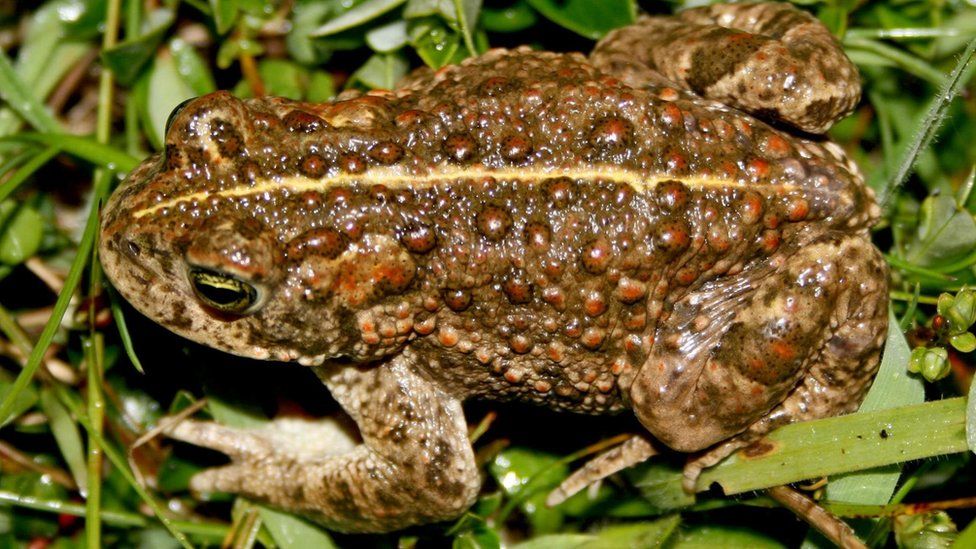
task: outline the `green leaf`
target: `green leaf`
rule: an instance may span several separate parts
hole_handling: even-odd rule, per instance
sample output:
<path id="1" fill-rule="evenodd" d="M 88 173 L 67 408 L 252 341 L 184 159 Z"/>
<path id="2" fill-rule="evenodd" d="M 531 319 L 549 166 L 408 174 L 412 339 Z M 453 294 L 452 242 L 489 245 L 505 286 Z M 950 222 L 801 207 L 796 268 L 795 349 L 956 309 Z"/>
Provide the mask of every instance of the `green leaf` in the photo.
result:
<path id="1" fill-rule="evenodd" d="M 64 8 L 70 2 L 47 2 L 28 19 L 26 32 L 18 50 L 15 66 L 16 73 L 36 101 L 43 101 L 55 86 L 62 82 L 64 75 L 75 67 L 80 59 L 93 48 L 89 43 L 65 41 L 66 28 L 61 13 Z M 10 107 L 2 107 L 0 111 L 0 136 L 8 135 L 20 128 L 23 120 Z"/>
<path id="2" fill-rule="evenodd" d="M 449 64 L 455 63 L 464 58 L 464 53 L 460 47 L 461 38 L 459 34 L 448 27 L 437 17 L 428 17 L 412 20 L 409 24 L 409 32 L 412 44 L 418 54 L 427 66 L 437 69 Z"/>
<path id="3" fill-rule="evenodd" d="M 393 89 L 395 85 L 407 72 L 409 65 L 406 59 L 401 54 L 375 54 L 349 78 L 351 82 L 358 82 L 371 89 Z"/>
<path id="4" fill-rule="evenodd" d="M 239 9 L 237 0 L 208 0 L 213 13 L 215 25 L 217 32 L 222 35 L 229 31 L 235 23 Z"/>
<path id="5" fill-rule="evenodd" d="M 120 83 L 125 86 L 129 86 L 135 82 L 142 70 L 153 57 L 166 34 L 175 21 L 175 15 L 172 10 L 161 8 L 148 14 L 144 31 L 137 37 L 131 40 L 127 40 L 110 49 L 102 51 L 102 60 L 113 72 Z"/>
<path id="6" fill-rule="evenodd" d="M 63 0 L 59 2 L 49 2 L 58 6 L 56 12 L 61 23 L 65 37 L 74 40 L 87 40 L 95 37 L 102 31 L 101 26 L 104 21 L 107 5 L 107 0 Z"/>
<path id="7" fill-rule="evenodd" d="M 529 4 L 545 17 L 557 24 L 585 37 L 595 40 L 600 38 L 611 30 L 634 22 L 636 18 L 636 3 L 632 0 L 605 0 L 598 2 L 594 2 L 587 0 L 527 0 Z"/>
<path id="8" fill-rule="evenodd" d="M 87 489 L 87 478 L 85 452 L 78 427 L 65 407 L 61 404 L 50 390 L 42 389 L 40 396 L 40 405 L 43 412 L 48 417 L 50 428 L 63 458 L 69 469 L 80 491 L 84 494 Z"/>
<path id="9" fill-rule="evenodd" d="M 501 546 L 501 536 L 495 529 L 483 524 L 482 525 L 466 531 L 454 537 L 452 544 L 452 549 L 499 549 Z"/>
<path id="10" fill-rule="evenodd" d="M 482 8 L 480 22 L 485 30 L 493 32 L 517 32 L 531 27 L 536 24 L 537 19 L 536 12 L 529 6 L 525 0 L 519 0 L 513 4 L 500 9 L 488 7 Z"/>
<path id="11" fill-rule="evenodd" d="M 510 499 L 501 515 L 506 516 L 513 505 L 517 505 L 522 512 L 528 519 L 534 534 L 554 533 L 563 523 L 563 514 L 559 507 L 551 508 L 546 506 L 545 501 L 550 491 L 557 486 L 569 473 L 568 466 L 558 457 L 548 453 L 520 447 L 513 447 L 500 452 L 489 466 L 489 471 Z"/>
<path id="12" fill-rule="evenodd" d="M 43 236 L 44 220 L 34 209 L 24 204 L 19 205 L 10 200 L 0 203 L 0 263 L 8 265 L 17 265 L 33 256 L 39 248 Z"/>
<path id="13" fill-rule="evenodd" d="M 370 48 L 377 52 L 386 53 L 395 51 L 401 48 L 410 40 L 407 31 L 407 21 L 400 19 L 387 24 L 374 28 L 367 32 L 365 36 L 366 42 Z"/>
<path id="14" fill-rule="evenodd" d="M 6 372 L 0 371 L 0 401 L 10 410 L 5 418 L 0 418 L 0 427 L 4 426 L 8 423 L 36 405 L 38 401 L 38 393 L 32 385 L 27 385 L 17 392 L 15 398 L 7 404 L 12 384 Z M 4 475 L 0 475 L 1 480 Z"/>
<path id="15" fill-rule="evenodd" d="M 596 536 L 589 534 L 552 534 L 534 537 L 526 541 L 513 545 L 511 549 L 550 549 L 554 548 L 567 549 L 574 549 L 580 547 L 585 543 L 596 539 Z"/>
<path id="16" fill-rule="evenodd" d="M 950 344 L 960 352 L 967 353 L 973 352 L 976 348 L 976 334 L 969 332 L 962 333 L 951 336 L 949 340 Z"/>
<path id="17" fill-rule="evenodd" d="M 328 73 L 323 71 L 313 71 L 310 77 L 306 94 L 306 100 L 312 102 L 323 102 L 331 100 L 335 97 L 336 93 L 335 86 L 332 76 Z"/>
<path id="18" fill-rule="evenodd" d="M 889 409 L 900 406 L 924 403 L 924 382 L 917 376 L 909 375 L 907 366 L 911 352 L 904 335 L 900 330 L 893 311 L 889 310 L 889 328 L 880 366 L 870 389 L 857 413 L 863 413 Z M 826 488 L 825 499 L 829 501 L 862 504 L 886 504 L 891 500 L 901 475 L 901 465 L 892 464 L 861 472 L 842 474 L 831 478 Z M 819 535 L 812 532 L 808 539 L 809 543 L 824 544 Z"/>
<path id="19" fill-rule="evenodd" d="M 277 545 L 283 549 L 292 549 L 313 548 L 332 549 L 338 547 L 323 529 L 295 516 L 260 505 L 258 505 L 259 513 L 264 523 Z"/>
<path id="20" fill-rule="evenodd" d="M 680 523 L 680 517 L 676 515 L 671 515 L 652 522 L 646 522 L 616 526 L 605 528 L 596 533 L 596 538 L 579 545 L 579 549 L 614 549 L 624 547 L 662 547 L 672 537 Z"/>
<path id="21" fill-rule="evenodd" d="M 0 143 L 7 142 L 25 142 L 42 144 L 53 149 L 57 149 L 82 159 L 96 166 L 118 173 L 126 173 L 138 166 L 140 160 L 112 146 L 100 144 L 92 138 L 80 136 L 55 133 L 46 134 L 34 133 L 20 133 L 15 136 L 0 139 Z"/>
<path id="22" fill-rule="evenodd" d="M 471 30 L 478 17 L 481 7 L 481 0 L 409 0 L 402 16 L 408 20 L 425 18 L 437 16 L 450 23 L 459 31 L 472 55 L 476 53 Z"/>
<path id="23" fill-rule="evenodd" d="M 162 149 L 166 122 L 174 108 L 185 100 L 196 96 L 194 89 L 185 81 L 179 72 L 172 56 L 165 48 L 158 53 L 151 68 L 140 82 L 145 88 L 145 98 L 140 106 L 145 132 L 150 141 L 157 150 Z"/>
<path id="24" fill-rule="evenodd" d="M 968 395 L 968 399 L 966 413 L 966 439 L 970 451 L 976 454 L 976 382 L 971 382 Z"/>
<path id="25" fill-rule="evenodd" d="M 707 549 L 720 547 L 724 549 L 786 549 L 787 546 L 766 534 L 748 528 L 728 525 L 705 525 L 686 529 L 680 532 L 673 544 L 669 544 L 669 549 Z"/>
<path id="26" fill-rule="evenodd" d="M 407 0 L 367 0 L 362 3 L 340 15 L 313 31 L 310 35 L 321 37 L 338 33 L 377 18 L 403 4 Z"/>
<path id="27" fill-rule="evenodd" d="M 971 549 L 972 547 L 976 547 L 976 520 L 973 520 L 958 536 L 952 546 L 952 549 Z M 972 385 L 976 386 L 976 382 Z M 972 401 L 972 396 L 970 398 Z"/>
<path id="28" fill-rule="evenodd" d="M 304 96 L 304 87 L 303 82 L 307 77 L 307 71 L 299 65 L 291 61 L 280 59 L 264 59 L 259 62 L 258 69 L 269 95 L 280 96 L 295 100 L 301 100 Z"/>
<path id="29" fill-rule="evenodd" d="M 855 414 L 787 425 L 771 433 L 763 440 L 762 453 L 758 454 L 759 448 L 739 452 L 712 469 L 706 470 L 699 479 L 698 486 L 706 487 L 716 482 L 722 486 L 725 494 L 730 495 L 804 480 L 963 451 L 966 447 L 965 434 L 965 399 L 955 398 L 915 405 Z"/>
<path id="30" fill-rule="evenodd" d="M 198 95 L 204 95 L 217 89 L 213 75 L 210 68 L 204 59 L 199 55 L 194 47 L 178 37 L 170 41 L 169 46 L 177 71 L 182 77 L 184 82 Z"/>
<path id="31" fill-rule="evenodd" d="M 915 239 L 909 244 L 906 255 L 907 261 L 924 266 L 934 266 L 951 261 L 969 253 L 976 247 L 976 223 L 968 211 L 958 208 L 954 199 L 950 196 L 934 195 L 924 199 L 919 212 L 920 219 Z"/>
<path id="32" fill-rule="evenodd" d="M 23 119 L 39 131 L 54 132 L 59 130 L 60 126 L 33 91 L 21 79 L 16 72 L 10 60 L 4 52 L 0 49 L 0 98 L 4 101 Z"/>

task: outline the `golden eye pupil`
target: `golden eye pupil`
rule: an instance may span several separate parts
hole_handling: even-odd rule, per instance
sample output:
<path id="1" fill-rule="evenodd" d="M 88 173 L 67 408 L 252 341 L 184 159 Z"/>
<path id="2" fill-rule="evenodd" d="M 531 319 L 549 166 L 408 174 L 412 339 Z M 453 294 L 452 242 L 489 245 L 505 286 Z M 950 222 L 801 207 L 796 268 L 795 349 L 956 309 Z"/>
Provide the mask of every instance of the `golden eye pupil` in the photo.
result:
<path id="1" fill-rule="evenodd" d="M 257 290 L 252 286 L 238 279 L 226 274 L 203 269 L 192 269 L 189 274 L 198 297 L 208 305 L 224 312 L 242 314 L 257 301 Z"/>

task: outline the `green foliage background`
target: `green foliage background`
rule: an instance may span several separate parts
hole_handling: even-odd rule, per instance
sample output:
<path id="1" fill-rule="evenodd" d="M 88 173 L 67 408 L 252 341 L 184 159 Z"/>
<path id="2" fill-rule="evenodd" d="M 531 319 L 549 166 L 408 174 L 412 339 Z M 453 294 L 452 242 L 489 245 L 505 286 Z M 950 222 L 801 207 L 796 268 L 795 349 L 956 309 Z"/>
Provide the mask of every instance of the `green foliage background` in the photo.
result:
<path id="1" fill-rule="evenodd" d="M 828 488 L 810 491 L 836 513 L 849 519 L 872 546 L 976 547 L 972 502 L 976 444 L 976 412 L 971 400 L 949 398 L 968 393 L 974 365 L 976 303 L 976 230 L 973 168 L 976 157 L 976 109 L 971 88 L 976 7 L 959 0 L 798 1 L 828 24 L 862 71 L 865 94 L 859 109 L 830 132 L 854 156 L 886 208 L 874 238 L 892 265 L 892 327 L 878 380 L 859 414 L 785 428 L 772 436 L 782 450 L 764 461 L 732 458 L 705 475 L 735 498 L 709 493 L 693 498 L 680 491 L 680 461 L 658 459 L 551 510 L 543 505 L 547 492 L 568 474 L 588 445 L 635 428 L 633 421 L 557 416 L 536 410 L 475 404 L 467 411 L 487 429 L 475 444 L 489 480 L 477 505 L 458 521 L 382 536 L 338 536 L 286 514 L 229 496 L 200 502 L 185 490 L 189 476 L 215 461 L 212 454 L 139 437 L 163 416 L 207 395 L 206 412 L 225 422 L 257 421 L 294 403 L 313 414 L 332 410 L 297 366 L 242 364 L 171 336 L 126 309 L 106 288 L 93 253 L 98 205 L 126 172 L 159 146 L 170 110 L 185 99 L 221 88 L 246 96 L 260 93 L 324 102 L 346 87 L 390 88 L 413 66 L 441 67 L 493 47 L 525 44 L 558 51 L 587 50 L 607 31 L 632 21 L 640 9 L 661 14 L 699 3 L 602 0 L 316 0 L 0 0 L 0 343 L 0 547 L 60 547 L 209 545 L 303 547 L 339 545 L 497 547 L 504 541 L 522 547 L 746 547 L 821 546 L 826 543 L 754 490 L 830 474 Z M 950 512 L 916 510 L 904 501 L 941 502 Z M 551 435 L 541 435 L 523 425 L 539 425 Z"/>

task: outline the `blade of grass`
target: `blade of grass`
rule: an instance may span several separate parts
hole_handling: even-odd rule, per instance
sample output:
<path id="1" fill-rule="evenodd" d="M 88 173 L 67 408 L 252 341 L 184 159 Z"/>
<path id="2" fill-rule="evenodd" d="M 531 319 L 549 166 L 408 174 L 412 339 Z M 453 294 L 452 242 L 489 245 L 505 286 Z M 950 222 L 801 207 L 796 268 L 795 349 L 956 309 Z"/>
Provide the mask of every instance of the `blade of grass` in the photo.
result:
<path id="1" fill-rule="evenodd" d="M 47 387 L 41 389 L 40 398 L 40 407 L 47 417 L 50 429 L 64 460 L 74 479 L 80 493 L 84 496 L 88 493 L 87 480 L 82 439 L 77 426 L 65 407 L 59 402 Z"/>
<path id="2" fill-rule="evenodd" d="M 967 449 L 964 432 L 966 398 L 953 398 L 922 404 L 850 415 L 788 425 L 772 433 L 763 441 L 764 454 L 750 456 L 758 450 L 739 452 L 714 468 L 703 472 L 697 486 L 707 487 L 714 483 L 720 484 L 728 495 L 820 477 L 963 451 Z"/>
<path id="3" fill-rule="evenodd" d="M 0 143 L 10 142 L 15 143 L 37 143 L 51 147 L 58 147 L 65 152 L 89 162 L 94 165 L 116 172 L 125 173 L 131 171 L 137 167 L 141 160 L 115 147 L 101 144 L 87 137 L 55 133 L 51 134 L 29 133 L 21 133 L 14 136 L 0 138 Z"/>
<path id="4" fill-rule="evenodd" d="M 105 405 L 102 389 L 104 381 L 104 357 L 103 336 L 98 330 L 96 319 L 95 299 L 89 299 L 88 321 L 89 335 L 85 340 L 85 355 L 88 368 L 87 398 L 87 409 L 94 433 L 101 437 L 104 429 Z M 85 522 L 86 541 L 88 547 L 100 547 L 102 526 L 101 519 L 102 501 L 101 494 L 103 454 L 99 445 L 93 444 L 91 433 L 89 438 L 87 470 L 89 481 L 89 493 L 86 501 L 87 511 Z M 96 120 L 96 142 L 106 146 L 111 136 L 112 111 L 114 84 L 114 72 L 107 64 L 100 75 L 99 88 L 99 103 Z M 108 0 L 106 7 L 106 17 L 102 45 L 102 52 L 110 51 L 116 44 L 119 31 L 121 8 L 121 0 Z M 97 168 L 94 175 L 93 203 L 102 204 L 110 186 L 111 172 L 105 168 Z M 91 248 L 91 270 L 89 296 L 94 297 L 100 293 L 101 283 L 101 271 L 97 256 L 97 245 Z M 95 239 L 96 245 L 99 236 L 96 231 Z"/>
<path id="5" fill-rule="evenodd" d="M 4 200 L 20 187 L 19 186 L 31 176 L 35 172 L 56 156 L 61 150 L 57 147 L 49 147 L 35 155 L 15 172 L 11 177 L 0 186 L 0 203 Z"/>
<path id="6" fill-rule="evenodd" d="M 89 337 L 85 338 L 83 344 L 88 371 L 87 382 L 87 412 L 93 431 L 102 437 L 104 426 L 105 405 L 102 394 L 103 348 L 101 333 L 91 332 Z M 90 432 L 88 442 L 87 472 L 89 489 L 86 499 L 86 507 L 85 530 L 87 547 L 101 547 L 101 507 L 102 501 L 101 492 L 103 457 L 101 446 L 94 443 Z"/>
<path id="7" fill-rule="evenodd" d="M 94 201 L 91 208 L 81 241 L 79 242 L 77 254 L 72 263 L 67 276 L 64 281 L 64 286 L 56 301 L 51 314 L 30 354 L 27 363 L 0 404 L 0 426 L 6 425 L 18 394 L 29 385 L 56 333 L 73 295 L 78 286 L 93 249 L 98 228 L 97 201 Z"/>
<path id="8" fill-rule="evenodd" d="M 464 0 L 453 0 L 453 4 L 457 18 L 458 23 L 465 45 L 471 57 L 477 55 L 477 50 L 474 44 L 471 27 L 474 22 L 472 21 L 468 21 L 468 17 L 464 9 Z"/>
<path id="9" fill-rule="evenodd" d="M 81 504 L 69 501 L 53 500 L 23 495 L 0 489 L 0 505 L 15 506 L 37 511 L 81 517 L 85 516 L 85 507 Z M 226 523 L 206 522 L 172 521 L 173 525 L 185 534 L 201 536 L 211 540 L 221 540 L 228 533 L 229 527 Z M 117 510 L 110 510 L 102 509 L 102 518 L 106 524 L 122 528 L 146 528 L 150 523 L 145 516 L 135 513 Z"/>
<path id="10" fill-rule="evenodd" d="M 34 95 L 28 86 L 23 83 L 17 74 L 8 56 L 0 49 L 0 96 L 16 113 L 37 130 L 43 132 L 56 132 L 61 129 L 60 125 Z"/>
<path id="11" fill-rule="evenodd" d="M 126 481 L 154 513 L 156 517 L 180 544 L 187 549 L 193 549 L 191 545 L 184 534 L 175 528 L 174 522 L 166 516 L 165 509 L 135 478 L 121 452 L 111 445 L 104 438 L 93 426 L 82 404 L 70 390 L 60 385 L 54 385 L 54 390 L 60 401 L 70 410 L 88 434 L 90 440 L 94 441 Z"/>
<path id="12" fill-rule="evenodd" d="M 134 348 L 121 305 L 120 298 L 115 290 L 110 285 L 107 286 L 110 297 L 110 306 L 115 324 L 125 351 L 130 361 L 134 367 L 139 373 L 144 374 L 145 370 Z"/>
<path id="13" fill-rule="evenodd" d="M 919 156 L 933 141 L 945 118 L 952 100 L 956 97 L 969 79 L 976 51 L 976 39 L 972 39 L 969 43 L 961 57 L 951 73 L 945 78 L 938 93 L 931 102 L 916 132 L 903 148 L 897 170 L 886 182 L 885 186 L 880 195 L 879 203 L 884 207 L 891 198 L 895 190 L 902 185 L 911 173 Z"/>
<path id="14" fill-rule="evenodd" d="M 846 35 L 844 42 L 846 47 L 854 49 L 861 49 L 878 55 L 894 63 L 906 71 L 937 86 L 941 85 L 945 79 L 945 75 L 934 68 L 927 62 L 902 50 L 874 40 Z"/>

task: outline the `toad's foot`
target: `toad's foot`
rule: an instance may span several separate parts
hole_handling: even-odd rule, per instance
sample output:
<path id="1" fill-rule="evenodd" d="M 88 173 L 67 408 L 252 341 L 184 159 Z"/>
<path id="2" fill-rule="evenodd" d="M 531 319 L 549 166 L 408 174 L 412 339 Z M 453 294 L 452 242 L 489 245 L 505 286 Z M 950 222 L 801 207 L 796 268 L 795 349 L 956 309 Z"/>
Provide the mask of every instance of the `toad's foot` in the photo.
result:
<path id="1" fill-rule="evenodd" d="M 455 517 L 472 504 L 481 485 L 459 401 L 416 374 L 402 354 L 387 363 L 360 367 L 348 365 L 325 365 L 316 371 L 358 426 L 364 443 L 357 444 L 333 424 L 300 420 L 278 420 L 268 427 L 250 430 L 235 429 L 208 422 L 185 421 L 166 430 L 171 437 L 220 451 L 232 457 L 232 464 L 203 471 L 190 481 L 194 491 L 237 493 L 310 518 L 336 531 L 377 532 L 396 530 L 412 524 L 445 520 Z"/>
<path id="2" fill-rule="evenodd" d="M 605 478 L 622 470 L 643 462 L 660 452 L 654 447 L 653 442 L 646 435 L 635 435 L 620 444 L 601 453 L 589 461 L 582 467 L 575 471 L 550 493 L 546 501 L 547 506 L 551 507 L 560 504 L 585 488 Z"/>

